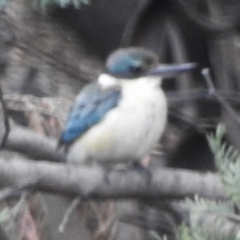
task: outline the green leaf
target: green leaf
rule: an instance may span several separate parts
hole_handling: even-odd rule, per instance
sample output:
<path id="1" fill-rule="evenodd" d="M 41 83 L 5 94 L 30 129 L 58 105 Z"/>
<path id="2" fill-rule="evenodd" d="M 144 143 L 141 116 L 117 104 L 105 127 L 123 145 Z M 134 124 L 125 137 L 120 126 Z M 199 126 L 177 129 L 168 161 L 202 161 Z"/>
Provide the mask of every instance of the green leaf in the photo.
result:
<path id="1" fill-rule="evenodd" d="M 81 3 L 84 1 L 80 0 L 82 1 L 78 0 L 73 0 L 73 4 L 75 8 L 79 9 L 81 5 Z"/>
<path id="2" fill-rule="evenodd" d="M 149 230 L 148 232 L 151 238 L 157 240 L 167 240 L 167 237 L 165 236 L 164 235 L 162 239 L 161 235 L 160 237 L 157 232 L 153 230 Z"/>
<path id="3" fill-rule="evenodd" d="M 191 235 L 190 229 L 184 224 L 183 224 L 179 227 L 178 232 L 176 239 L 177 240 L 193 240 L 192 236 Z"/>
<path id="4" fill-rule="evenodd" d="M 1 10 L 6 6 L 7 2 L 7 0 L 0 0 L 0 10 Z"/>
<path id="5" fill-rule="evenodd" d="M 219 174 L 221 178 L 225 188 L 227 194 L 235 201 L 240 201 L 240 159 L 239 152 L 232 147 L 233 146 L 228 146 L 226 142 L 223 142 L 223 138 L 225 133 L 225 127 L 221 124 L 219 124 L 217 128 L 215 136 L 214 134 L 212 134 L 208 135 L 208 139 L 209 145 L 214 155 L 216 165 L 219 170 Z"/>
<path id="6" fill-rule="evenodd" d="M 9 219 L 10 213 L 10 209 L 7 207 L 5 207 L 0 213 L 0 223 L 1 223 Z"/>
<path id="7" fill-rule="evenodd" d="M 44 11 L 45 11 L 48 6 L 51 5 L 56 4 L 63 8 L 64 8 L 71 4 L 76 8 L 80 8 L 81 6 L 81 4 L 89 4 L 89 0 L 34 0 L 33 3 L 33 4 L 37 9 L 37 7 Z M 6 0 L 0 0 L 0 4 L 1 2 L 2 1 L 8 1 Z"/>

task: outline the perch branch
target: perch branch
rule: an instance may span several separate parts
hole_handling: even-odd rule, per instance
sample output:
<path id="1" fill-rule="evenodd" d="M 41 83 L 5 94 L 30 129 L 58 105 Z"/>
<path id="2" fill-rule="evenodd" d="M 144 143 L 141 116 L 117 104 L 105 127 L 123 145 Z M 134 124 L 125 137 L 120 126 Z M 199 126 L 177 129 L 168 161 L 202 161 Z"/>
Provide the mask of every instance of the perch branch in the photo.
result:
<path id="1" fill-rule="evenodd" d="M 179 198 L 192 197 L 196 194 L 203 197 L 221 199 L 226 197 L 224 193 L 221 181 L 215 174 L 202 174 L 194 172 L 180 170 L 160 169 L 154 169 L 150 171 L 152 176 L 150 184 L 147 184 L 148 181 L 135 170 L 103 172 L 103 169 L 94 167 L 75 166 L 56 163 L 44 162 L 7 161 L 0 159 L 0 187 L 7 187 L 18 184 L 20 181 L 26 183 L 33 184 L 36 190 L 66 194 L 83 197 L 88 196 L 95 198 L 155 198 Z M 6 145 L 6 149 L 16 151 L 38 160 L 47 160 L 59 162 L 64 160 L 63 153 L 56 151 L 56 141 L 52 140 L 26 129 L 17 128 L 11 130 Z"/>
<path id="2" fill-rule="evenodd" d="M 40 191 L 50 192 L 82 197 L 87 197 L 95 199 L 105 199 L 110 198 L 114 199 L 125 198 L 135 198 L 150 199 L 154 198 L 171 199 L 180 199 L 188 197 L 194 197 L 196 194 L 202 197 L 218 199 L 225 199 L 227 198 L 224 192 L 223 186 L 219 177 L 214 174 L 209 173 L 205 174 L 201 174 L 196 172 L 183 170 L 157 169 L 151 170 L 151 180 L 146 178 L 136 170 L 127 170 L 123 171 L 117 170 L 113 170 L 106 172 L 101 167 L 94 167 L 76 166 L 57 163 L 43 162 L 35 162 L 19 160 L 15 160 L 7 161 L 0 158 L 0 187 L 6 187 L 10 185 L 15 185 L 21 181 L 34 185 L 33 190 Z"/>

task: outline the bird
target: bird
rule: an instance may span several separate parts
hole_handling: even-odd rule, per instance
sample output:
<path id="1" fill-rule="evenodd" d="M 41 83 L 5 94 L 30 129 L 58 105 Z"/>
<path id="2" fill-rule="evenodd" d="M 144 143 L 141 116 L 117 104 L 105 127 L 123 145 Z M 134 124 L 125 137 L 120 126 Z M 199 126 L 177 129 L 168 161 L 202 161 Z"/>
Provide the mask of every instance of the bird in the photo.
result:
<path id="1" fill-rule="evenodd" d="M 67 150 L 67 162 L 74 164 L 112 164 L 137 162 L 148 155 L 160 138 L 163 133 L 167 120 L 167 101 L 161 85 L 163 78 L 173 76 L 177 73 L 189 71 L 196 68 L 196 64 L 192 63 L 174 64 L 159 64 L 158 57 L 155 53 L 150 50 L 140 47 L 119 48 L 108 56 L 106 61 L 105 70 L 99 76 L 97 81 L 86 86 L 79 93 L 69 113 L 65 127 L 58 141 L 58 148 L 65 147 Z"/>

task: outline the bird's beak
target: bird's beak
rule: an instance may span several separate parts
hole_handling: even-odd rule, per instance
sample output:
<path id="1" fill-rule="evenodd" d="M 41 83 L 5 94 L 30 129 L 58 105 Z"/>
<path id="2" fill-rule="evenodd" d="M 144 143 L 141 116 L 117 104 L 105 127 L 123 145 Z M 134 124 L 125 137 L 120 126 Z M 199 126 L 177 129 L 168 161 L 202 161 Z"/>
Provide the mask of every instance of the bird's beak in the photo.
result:
<path id="1" fill-rule="evenodd" d="M 188 72 L 189 71 L 193 70 L 197 68 L 197 64 L 195 63 L 185 63 L 183 64 L 163 64 L 159 65 L 155 68 L 148 71 L 146 75 L 151 76 L 158 75 L 166 77 L 172 77 L 180 73 Z"/>

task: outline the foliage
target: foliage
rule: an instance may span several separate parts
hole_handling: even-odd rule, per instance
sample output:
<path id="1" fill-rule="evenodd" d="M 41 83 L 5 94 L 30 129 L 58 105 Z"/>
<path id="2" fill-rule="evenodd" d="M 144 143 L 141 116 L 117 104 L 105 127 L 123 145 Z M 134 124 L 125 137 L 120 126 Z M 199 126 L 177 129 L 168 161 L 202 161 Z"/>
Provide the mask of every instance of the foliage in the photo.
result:
<path id="1" fill-rule="evenodd" d="M 0 223 L 1 223 L 9 219 L 10 213 L 10 209 L 7 207 L 3 208 L 0 212 Z"/>
<path id="2" fill-rule="evenodd" d="M 182 224 L 179 228 L 178 234 L 176 238 L 176 240 L 184 240 L 182 239 L 187 240 L 191 240 L 193 239 L 191 235 L 190 229 L 184 224 Z"/>
<path id="3" fill-rule="evenodd" d="M 232 146 L 228 146 L 224 139 L 225 135 L 225 130 L 224 126 L 220 124 L 217 128 L 216 133 L 208 136 L 209 145 L 214 155 L 216 165 L 219 171 L 219 174 L 225 187 L 227 195 L 229 196 L 229 200 L 223 201 L 219 201 L 200 198 L 197 196 L 193 199 L 188 199 L 184 202 L 190 210 L 190 218 L 188 224 L 183 223 L 178 229 L 176 240 L 235 240 L 239 239 L 240 227 L 240 216 L 236 212 L 237 203 L 240 199 L 240 157 L 238 152 Z M 166 236 L 160 237 L 156 231 L 148 231 L 152 240 L 167 240 Z"/>
<path id="4" fill-rule="evenodd" d="M 234 203 L 231 201 L 219 201 L 203 199 L 196 196 L 194 200 L 189 199 L 185 202 L 189 205 L 191 210 L 190 215 L 190 220 L 191 226 L 189 232 L 189 236 L 193 237 L 189 239 L 198 240 L 209 240 L 214 239 L 223 240 L 227 239 L 228 240 L 232 240 L 237 239 L 234 232 L 230 230 L 230 226 L 228 229 L 223 227 L 229 222 L 227 221 L 231 222 L 232 227 L 235 223 L 230 221 L 235 220 L 240 222 L 240 218 L 234 213 Z M 179 238 L 179 240 L 187 239 L 185 238 Z"/>
<path id="5" fill-rule="evenodd" d="M 0 0 L 0 9 L 2 9 L 6 6 L 7 0 Z"/>
<path id="6" fill-rule="evenodd" d="M 240 157 L 238 151 L 233 148 L 232 146 L 228 146 L 223 140 L 225 134 L 225 130 L 224 126 L 220 124 L 217 128 L 216 135 L 212 134 L 208 136 L 209 146 L 210 144 L 211 149 L 214 154 L 217 167 L 219 170 L 220 177 L 221 177 L 225 187 L 226 192 L 233 201 L 239 201 L 240 199 Z"/>
<path id="7" fill-rule="evenodd" d="M 213 200 L 209 200 L 201 198 L 200 199 L 197 195 L 194 199 L 195 200 L 187 199 L 186 202 L 190 207 L 196 214 L 196 215 L 200 215 L 202 213 L 212 213 L 217 214 L 223 216 L 230 214 L 234 214 L 233 206 L 234 204 L 230 201 L 221 201 L 217 202 Z"/>
<path id="8" fill-rule="evenodd" d="M 91 0 L 34 0 L 33 2 L 34 6 L 44 10 L 45 9 L 49 6 L 52 5 L 58 5 L 63 8 L 69 5 L 73 5 L 76 8 L 80 8 L 82 4 L 89 4 L 89 1 Z M 6 5 L 8 0 L 0 0 L 0 9 L 3 9 Z"/>
<path id="9" fill-rule="evenodd" d="M 69 5 L 73 5 L 76 8 L 80 8 L 82 4 L 89 4 L 89 0 L 34 0 L 35 6 L 40 6 L 41 9 L 45 9 L 47 6 L 52 5 L 58 5 L 63 8 Z"/>
<path id="10" fill-rule="evenodd" d="M 157 240 L 167 240 L 167 237 L 166 236 L 160 237 L 162 236 L 159 236 L 157 232 L 153 230 L 151 230 L 147 233 L 149 233 L 150 239 Z"/>
<path id="11" fill-rule="evenodd" d="M 225 127 L 221 123 L 217 128 L 216 133 L 208 136 L 208 141 L 215 158 L 215 162 L 219 172 L 219 174 L 225 187 L 226 192 L 229 197 L 229 201 L 219 201 L 203 199 L 196 196 L 194 200 L 188 199 L 185 201 L 191 210 L 190 213 L 190 227 L 188 227 L 184 224 L 179 228 L 177 240 L 211 240 L 216 239 L 221 240 L 234 240 L 238 239 L 237 233 L 239 233 L 240 225 L 240 217 L 235 212 L 236 203 L 240 200 L 240 157 L 238 152 L 232 146 L 228 146 L 224 140 L 225 132 Z"/>

